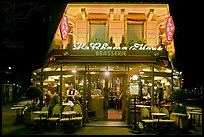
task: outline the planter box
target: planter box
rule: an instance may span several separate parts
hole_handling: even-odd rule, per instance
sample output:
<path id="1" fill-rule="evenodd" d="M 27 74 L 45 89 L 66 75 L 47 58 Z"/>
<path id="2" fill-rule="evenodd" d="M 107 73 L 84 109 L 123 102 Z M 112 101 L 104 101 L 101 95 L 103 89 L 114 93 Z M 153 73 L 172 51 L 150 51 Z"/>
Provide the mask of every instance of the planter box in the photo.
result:
<path id="1" fill-rule="evenodd" d="M 33 118 L 37 117 L 37 116 L 35 113 L 34 115 L 32 111 L 25 111 L 24 114 L 24 124 L 29 125 L 31 125 L 33 122 Z"/>
<path id="2" fill-rule="evenodd" d="M 189 116 L 181 116 L 180 119 L 180 127 L 178 128 L 184 129 L 188 128 L 188 122 L 189 124 L 188 117 Z M 178 127 L 179 117 L 176 115 L 170 114 L 170 119 L 175 120 L 176 120 L 175 125 L 176 123 L 176 127 Z"/>

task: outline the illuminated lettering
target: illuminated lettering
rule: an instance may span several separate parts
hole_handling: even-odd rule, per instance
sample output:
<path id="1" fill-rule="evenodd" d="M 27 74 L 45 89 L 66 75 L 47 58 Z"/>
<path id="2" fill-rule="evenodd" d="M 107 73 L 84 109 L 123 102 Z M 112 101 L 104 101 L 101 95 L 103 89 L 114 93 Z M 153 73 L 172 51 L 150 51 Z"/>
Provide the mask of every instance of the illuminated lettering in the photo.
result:
<path id="1" fill-rule="evenodd" d="M 68 39 L 67 38 L 68 32 L 69 31 L 68 24 L 68 20 L 66 16 L 63 16 L 62 19 L 60 29 L 63 41 L 64 40 Z"/>
<path id="2" fill-rule="evenodd" d="M 161 46 L 157 48 L 158 47 L 148 47 L 147 44 L 141 44 L 135 43 L 134 45 L 129 48 L 129 50 L 163 50 L 163 48 Z"/>
<path id="3" fill-rule="evenodd" d="M 127 56 L 127 55 L 126 51 L 96 51 L 96 54 L 94 55 L 99 56 Z"/>
<path id="4" fill-rule="evenodd" d="M 80 43 L 74 43 L 73 48 L 73 50 L 98 50 L 105 51 L 109 50 L 114 51 L 118 50 L 122 51 L 133 50 L 162 50 L 164 49 L 160 46 L 161 47 L 150 47 L 146 44 L 142 44 L 136 43 L 132 46 L 128 47 L 130 48 L 126 47 L 113 47 L 108 45 L 108 43 L 91 43 L 88 45 Z M 111 53 L 107 52 L 106 54 L 115 54 L 115 52 Z"/>
<path id="5" fill-rule="evenodd" d="M 171 42 L 173 40 L 173 36 L 175 28 L 172 17 L 171 16 L 169 17 L 168 18 L 166 22 L 166 35 L 168 42 Z"/>

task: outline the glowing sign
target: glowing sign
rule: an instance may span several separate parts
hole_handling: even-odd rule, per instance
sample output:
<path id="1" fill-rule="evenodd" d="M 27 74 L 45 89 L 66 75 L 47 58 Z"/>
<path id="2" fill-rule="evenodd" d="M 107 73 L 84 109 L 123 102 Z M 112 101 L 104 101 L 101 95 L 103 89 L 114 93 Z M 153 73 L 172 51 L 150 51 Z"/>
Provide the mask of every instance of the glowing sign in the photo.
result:
<path id="1" fill-rule="evenodd" d="M 68 20 L 66 16 L 63 16 L 61 23 L 60 29 L 63 41 L 64 40 L 68 39 L 67 38 L 68 33 L 69 29 L 67 28 L 69 28 L 68 24 Z"/>
<path id="2" fill-rule="evenodd" d="M 129 47 L 113 47 L 109 45 L 107 44 L 109 43 L 91 43 L 88 45 L 80 43 L 74 43 L 73 48 L 73 50 L 103 50 L 101 51 L 106 50 L 124 50 L 122 51 L 129 50 L 163 50 L 163 48 L 161 46 L 157 47 L 150 47 L 146 44 L 142 44 L 136 43 L 133 45 Z M 112 54 L 111 52 L 110 54 Z M 118 54 L 120 54 L 119 52 Z"/>
<path id="3" fill-rule="evenodd" d="M 173 40 L 173 37 L 175 29 L 174 23 L 172 17 L 171 16 L 169 17 L 168 18 L 166 22 L 166 36 L 169 43 Z"/>

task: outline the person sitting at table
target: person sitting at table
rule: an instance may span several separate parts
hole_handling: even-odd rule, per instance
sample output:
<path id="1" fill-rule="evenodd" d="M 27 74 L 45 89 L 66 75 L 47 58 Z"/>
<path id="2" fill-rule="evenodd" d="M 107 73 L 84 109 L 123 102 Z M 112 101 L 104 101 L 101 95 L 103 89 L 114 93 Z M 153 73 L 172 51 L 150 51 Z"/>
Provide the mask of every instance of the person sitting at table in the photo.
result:
<path id="1" fill-rule="evenodd" d="M 73 97 L 74 98 L 74 102 L 72 103 L 77 104 L 79 104 L 82 108 L 82 101 L 81 96 L 78 91 Z"/>

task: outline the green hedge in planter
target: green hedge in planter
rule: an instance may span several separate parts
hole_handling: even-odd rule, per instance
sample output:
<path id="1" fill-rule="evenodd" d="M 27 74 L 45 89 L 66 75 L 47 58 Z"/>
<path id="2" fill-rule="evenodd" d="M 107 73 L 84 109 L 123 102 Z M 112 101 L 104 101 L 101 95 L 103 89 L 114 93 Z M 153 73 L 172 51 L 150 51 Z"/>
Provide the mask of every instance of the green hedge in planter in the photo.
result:
<path id="1" fill-rule="evenodd" d="M 185 106 L 172 106 L 172 112 L 179 113 L 187 114 L 187 110 Z"/>
<path id="2" fill-rule="evenodd" d="M 31 105 L 26 108 L 26 111 L 36 111 L 40 110 L 39 106 L 38 108 L 33 102 Z"/>
<path id="3" fill-rule="evenodd" d="M 182 103 L 186 101 L 187 99 L 187 95 L 184 90 L 180 89 L 178 90 L 174 90 L 171 94 L 169 98 L 169 101 L 173 102 L 177 102 L 178 106 L 180 104 L 178 103 Z"/>

